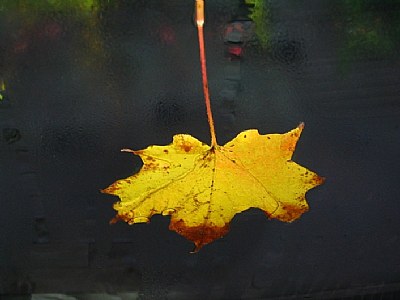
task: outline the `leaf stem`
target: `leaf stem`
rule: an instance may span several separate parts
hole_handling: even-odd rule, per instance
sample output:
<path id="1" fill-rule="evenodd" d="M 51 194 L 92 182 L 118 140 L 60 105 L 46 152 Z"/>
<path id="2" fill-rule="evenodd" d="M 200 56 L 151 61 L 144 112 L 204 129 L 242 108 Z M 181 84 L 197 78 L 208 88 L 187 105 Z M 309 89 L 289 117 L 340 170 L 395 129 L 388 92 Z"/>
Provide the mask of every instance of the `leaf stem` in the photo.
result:
<path id="1" fill-rule="evenodd" d="M 200 52 L 200 57 L 202 77 L 204 98 L 205 100 L 208 121 L 210 129 L 211 139 L 211 148 L 214 148 L 217 144 L 214 123 L 212 113 L 209 93 L 208 84 L 207 72 L 206 65 L 206 58 L 205 54 L 204 37 L 203 29 L 204 23 L 204 0 L 196 0 L 196 20 L 198 32 L 198 36 Z"/>

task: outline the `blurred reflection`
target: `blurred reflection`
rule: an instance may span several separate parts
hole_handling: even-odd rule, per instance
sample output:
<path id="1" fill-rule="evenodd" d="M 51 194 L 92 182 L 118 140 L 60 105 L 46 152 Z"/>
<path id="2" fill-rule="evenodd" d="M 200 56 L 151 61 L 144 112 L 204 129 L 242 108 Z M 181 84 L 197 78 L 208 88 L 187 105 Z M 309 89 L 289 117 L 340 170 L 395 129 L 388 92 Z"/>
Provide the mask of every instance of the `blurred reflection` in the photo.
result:
<path id="1" fill-rule="evenodd" d="M 8 29 L 2 31 L 1 39 L 6 43 L 0 48 L 0 54 L 3 59 L 0 63 L 3 73 L 2 75 L 6 82 L 17 66 L 19 59 L 31 52 L 39 49 L 44 46 L 51 47 L 61 40 L 69 40 L 74 43 L 79 44 L 77 48 L 82 50 L 79 55 L 80 63 L 91 65 L 106 54 L 104 54 L 102 37 L 100 31 L 100 22 L 102 14 L 109 8 L 117 5 L 115 1 L 99 0 L 40 0 L 36 1 L 14 0 L 3 0 L 0 4 L 0 22 L 3 28 Z"/>
<path id="2" fill-rule="evenodd" d="M 249 17 L 252 19 L 256 26 L 255 29 L 255 33 L 260 44 L 263 48 L 267 47 L 270 41 L 271 37 L 271 33 L 270 12 L 269 7 L 267 2 L 262 0 L 245 0 L 245 2 L 250 8 L 250 12 Z"/>
<path id="3" fill-rule="evenodd" d="M 0 80 L 0 101 L 4 100 L 4 93 L 6 89 L 6 88 L 5 84 L 3 80 Z"/>
<path id="4" fill-rule="evenodd" d="M 343 36 L 343 46 L 340 52 L 342 62 L 345 68 L 351 59 L 377 59 L 387 57 L 397 52 L 396 50 L 399 44 L 400 28 L 400 15 L 398 12 L 400 8 L 400 0 L 341 0 L 341 9 L 342 13 L 338 15 L 342 18 L 340 25 Z"/>
<path id="5" fill-rule="evenodd" d="M 155 115 L 155 123 L 161 128 L 170 128 L 177 125 L 184 124 L 186 115 L 184 105 L 180 104 L 180 100 L 179 96 L 177 97 L 172 97 L 161 100 L 156 103 L 154 115 Z"/>

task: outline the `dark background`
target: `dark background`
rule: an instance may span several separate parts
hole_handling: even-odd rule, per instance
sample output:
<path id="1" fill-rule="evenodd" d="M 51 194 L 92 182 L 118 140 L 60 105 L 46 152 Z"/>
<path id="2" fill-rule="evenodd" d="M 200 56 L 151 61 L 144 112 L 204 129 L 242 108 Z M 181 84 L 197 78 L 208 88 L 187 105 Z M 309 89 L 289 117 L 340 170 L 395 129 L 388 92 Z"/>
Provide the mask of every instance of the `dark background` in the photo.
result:
<path id="1" fill-rule="evenodd" d="M 364 295 L 365 299 L 394 299 L 400 290 L 400 201 L 399 197 L 400 143 L 400 62 L 398 56 L 400 29 L 400 1 L 256 1 L 254 8 L 262 17 L 257 17 L 242 1 L 207 0 L 205 34 L 210 89 L 219 143 L 223 144 L 244 129 L 257 128 L 263 133 L 286 132 L 304 121 L 306 125 L 293 159 L 326 177 L 326 183 L 306 194 L 311 210 L 292 224 L 268 220 L 260 210 L 250 210 L 236 216 L 226 237 L 206 246 L 198 254 L 190 254 L 192 243 L 168 229 L 168 217 L 154 216 L 151 223 L 130 226 L 122 222 L 111 226 L 107 222 L 115 215 L 111 205 L 117 199 L 98 191 L 118 179 L 129 176 L 140 168 L 140 159 L 119 152 L 120 148 L 140 149 L 152 144 L 168 144 L 175 133 L 188 133 L 205 142 L 209 141 L 199 66 L 197 34 L 192 18 L 194 1 L 181 0 L 157 1 L 16 1 L 0 0 L 0 83 L 5 83 L 0 91 L 0 213 L 0 298 L 45 293 L 68 294 L 77 298 L 96 293 L 113 295 L 114 299 L 291 299 L 299 298 L 334 299 Z M 241 59 L 229 59 L 226 31 L 231 22 L 248 16 L 251 23 Z"/>

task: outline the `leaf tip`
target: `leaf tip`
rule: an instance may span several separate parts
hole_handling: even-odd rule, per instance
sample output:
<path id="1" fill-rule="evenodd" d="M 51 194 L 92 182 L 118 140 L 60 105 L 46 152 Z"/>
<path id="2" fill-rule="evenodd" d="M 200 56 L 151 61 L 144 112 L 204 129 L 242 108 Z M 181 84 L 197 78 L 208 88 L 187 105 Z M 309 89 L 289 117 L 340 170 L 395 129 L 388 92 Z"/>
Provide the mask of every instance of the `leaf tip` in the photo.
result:
<path id="1" fill-rule="evenodd" d="M 192 254 L 198 253 L 202 247 L 204 245 L 196 245 L 195 243 L 195 248 L 191 251 L 189 252 Z"/>
<path id="2" fill-rule="evenodd" d="M 326 177 L 321 177 L 323 176 L 316 175 L 313 179 L 315 186 L 321 185 L 326 181 Z"/>
<path id="3" fill-rule="evenodd" d="M 121 219 L 117 217 L 119 216 L 112 218 L 109 222 L 110 226 L 111 225 L 115 224 Z"/>
<path id="4" fill-rule="evenodd" d="M 115 182 L 115 183 L 104 189 L 101 189 L 100 192 L 104 194 L 117 195 L 116 191 L 120 190 L 119 189 L 117 182 Z"/>
<path id="5" fill-rule="evenodd" d="M 169 229 L 175 231 L 179 234 L 183 236 L 187 239 L 191 241 L 195 244 L 195 249 L 190 253 L 196 253 L 204 246 L 214 241 L 215 240 L 220 238 L 227 234 L 229 230 L 229 223 L 225 224 L 225 226 L 219 227 L 220 226 L 206 225 L 190 226 L 185 224 L 184 220 L 180 220 L 176 221 L 172 220 L 170 224 Z"/>

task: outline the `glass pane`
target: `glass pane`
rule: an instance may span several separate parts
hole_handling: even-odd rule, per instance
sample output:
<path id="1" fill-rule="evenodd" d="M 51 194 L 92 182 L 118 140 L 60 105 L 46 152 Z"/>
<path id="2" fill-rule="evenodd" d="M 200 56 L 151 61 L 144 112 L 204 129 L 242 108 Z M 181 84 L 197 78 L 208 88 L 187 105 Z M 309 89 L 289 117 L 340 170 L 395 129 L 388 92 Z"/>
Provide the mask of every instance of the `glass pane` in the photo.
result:
<path id="1" fill-rule="evenodd" d="M 24 295 L 44 299 L 44 294 L 56 293 L 78 299 L 112 296 L 116 299 L 266 299 L 280 297 L 343 298 L 364 295 L 393 299 L 400 294 L 399 227 L 398 171 L 400 167 L 400 73 L 399 68 L 400 0 L 307 1 L 279 0 L 207 1 L 204 30 L 210 94 L 219 145 L 223 145 L 245 129 L 256 128 L 262 133 L 285 133 L 305 121 L 305 129 L 292 159 L 327 178 L 325 184 L 307 193 L 310 211 L 291 224 L 268 219 L 262 211 L 253 208 L 235 216 L 227 235 L 192 255 L 193 244 L 168 228 L 170 217 L 155 215 L 149 224 L 108 223 L 116 215 L 111 205 L 119 199 L 99 192 L 114 181 L 135 174 L 142 166 L 140 158 L 129 153 L 120 153 L 121 148 L 143 149 L 150 145 L 165 145 L 170 143 L 174 134 L 187 133 L 208 144 L 210 139 L 202 88 L 194 0 L 145 1 L 139 0 L 0 0 L 0 145 L 1 218 L 0 235 L 0 296 L 9 297 Z"/>

